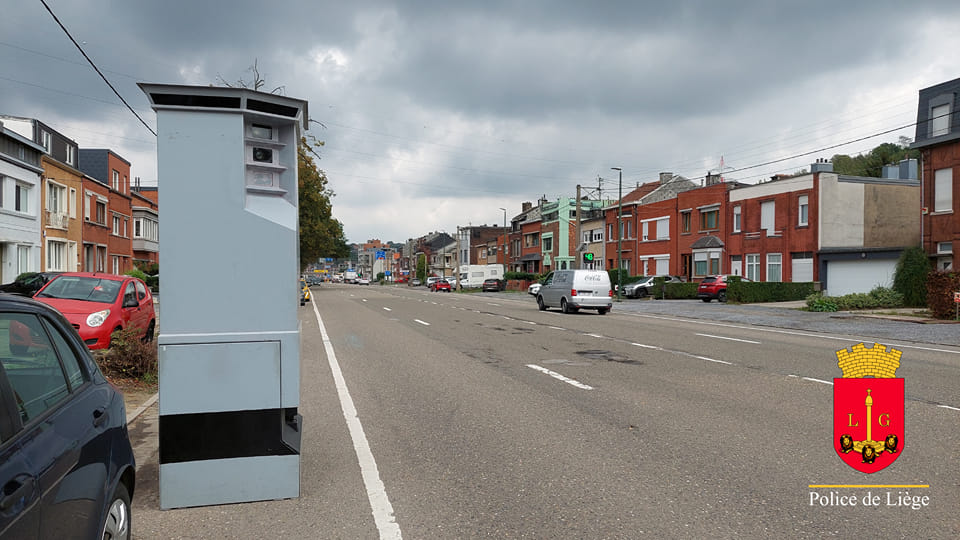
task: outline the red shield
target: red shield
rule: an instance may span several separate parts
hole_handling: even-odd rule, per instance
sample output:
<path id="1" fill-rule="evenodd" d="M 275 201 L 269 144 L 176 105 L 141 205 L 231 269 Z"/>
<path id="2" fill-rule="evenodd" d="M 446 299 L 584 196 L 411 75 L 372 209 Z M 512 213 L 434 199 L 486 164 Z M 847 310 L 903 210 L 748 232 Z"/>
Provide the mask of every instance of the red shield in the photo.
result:
<path id="1" fill-rule="evenodd" d="M 837 453 L 844 462 L 862 473 L 873 473 L 881 470 L 893 463 L 901 455 L 904 445 L 904 378 L 834 378 L 834 446 Z"/>

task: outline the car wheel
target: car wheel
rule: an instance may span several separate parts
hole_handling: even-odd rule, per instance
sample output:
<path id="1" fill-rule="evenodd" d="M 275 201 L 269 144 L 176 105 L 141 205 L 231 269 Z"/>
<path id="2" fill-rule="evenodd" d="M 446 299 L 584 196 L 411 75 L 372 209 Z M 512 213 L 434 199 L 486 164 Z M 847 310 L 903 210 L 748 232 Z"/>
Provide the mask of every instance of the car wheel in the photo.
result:
<path id="1" fill-rule="evenodd" d="M 648 295 L 648 291 L 644 288 L 638 288 L 637 293 L 637 297 L 640 298 L 646 297 Z"/>
<path id="2" fill-rule="evenodd" d="M 609 312 L 609 308 L 599 308 L 598 310 L 598 314 L 601 315 L 605 315 Z"/>
<path id="3" fill-rule="evenodd" d="M 143 339 L 143 343 L 150 343 L 154 340 L 155 326 L 155 321 L 151 320 L 145 333 Z"/>
<path id="4" fill-rule="evenodd" d="M 131 537 L 131 529 L 130 497 L 124 484 L 118 483 L 107 507 L 103 520 L 100 538 L 107 540 L 129 540 Z"/>
<path id="5" fill-rule="evenodd" d="M 544 311 L 548 308 L 547 307 L 544 302 L 542 296 L 538 296 L 537 299 L 538 307 L 540 311 Z"/>
<path id="6" fill-rule="evenodd" d="M 567 314 L 571 312 L 568 305 L 566 299 L 561 299 L 561 312 L 565 314 Z"/>
<path id="7" fill-rule="evenodd" d="M 702 301 L 706 303 L 709 303 L 711 300 L 711 298 L 702 298 Z"/>
<path id="8" fill-rule="evenodd" d="M 725 290 L 721 290 L 718 294 L 718 301 L 721 302 L 726 302 L 727 299 Z"/>

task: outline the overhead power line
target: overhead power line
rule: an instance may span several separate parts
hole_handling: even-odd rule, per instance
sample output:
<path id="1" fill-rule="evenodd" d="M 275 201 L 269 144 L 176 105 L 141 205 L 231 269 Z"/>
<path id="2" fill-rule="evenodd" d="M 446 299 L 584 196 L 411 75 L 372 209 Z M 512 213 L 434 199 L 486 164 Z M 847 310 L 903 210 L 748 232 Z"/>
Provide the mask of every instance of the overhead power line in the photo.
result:
<path id="1" fill-rule="evenodd" d="M 77 41 L 73 37 L 49 6 L 45 0 L 39 0 L 43 5 L 67 36 L 97 73 L 114 93 L 135 117 L 156 137 L 156 133 L 130 105 L 89 57 Z"/>

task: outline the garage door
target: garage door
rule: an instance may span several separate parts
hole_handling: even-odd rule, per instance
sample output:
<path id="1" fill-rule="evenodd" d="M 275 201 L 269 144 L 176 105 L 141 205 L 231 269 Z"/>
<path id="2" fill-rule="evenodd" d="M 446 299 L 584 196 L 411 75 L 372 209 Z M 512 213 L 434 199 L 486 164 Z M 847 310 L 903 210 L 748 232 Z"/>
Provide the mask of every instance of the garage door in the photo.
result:
<path id="1" fill-rule="evenodd" d="M 859 260 L 857 261 L 827 261 L 826 294 L 833 296 L 839 296 L 852 293 L 866 293 L 878 286 L 891 287 L 896 264 L 896 260 Z"/>

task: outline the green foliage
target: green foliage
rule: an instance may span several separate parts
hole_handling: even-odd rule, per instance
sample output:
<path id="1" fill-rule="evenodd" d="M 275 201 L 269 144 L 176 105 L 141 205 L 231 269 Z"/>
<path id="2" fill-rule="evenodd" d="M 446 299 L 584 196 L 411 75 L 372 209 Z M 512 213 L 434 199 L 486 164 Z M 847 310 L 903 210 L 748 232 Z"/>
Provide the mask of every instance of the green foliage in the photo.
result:
<path id="1" fill-rule="evenodd" d="M 527 272 L 509 271 L 504 273 L 504 279 L 508 281 L 511 280 L 532 281 L 536 281 L 542 278 L 537 274 Z"/>
<path id="2" fill-rule="evenodd" d="M 738 276 L 732 276 L 728 278 L 727 297 L 729 301 L 743 303 L 775 302 L 803 300 L 814 292 L 814 282 L 760 282 L 744 281 Z"/>
<path id="3" fill-rule="evenodd" d="M 960 292 L 960 274 L 956 271 L 934 271 L 929 274 L 927 284 L 927 304 L 933 316 L 940 319 L 955 319 L 957 306 L 953 299 L 954 292 Z"/>
<path id="4" fill-rule="evenodd" d="M 335 195 L 328 187 L 328 181 L 324 172 L 317 168 L 313 158 L 316 154 L 313 146 L 322 146 L 322 142 L 309 142 L 306 138 L 302 138 L 298 147 L 298 185 L 300 252 L 300 270 L 322 257 L 347 258 L 351 253 L 346 241 L 341 223 L 332 217 L 332 207 L 331 198 Z"/>
<path id="5" fill-rule="evenodd" d="M 158 350 L 155 339 L 145 343 L 139 336 L 139 330 L 132 328 L 116 331 L 111 336 L 111 348 L 96 355 L 97 362 L 102 371 L 108 376 L 140 379 L 146 382 L 156 381 L 158 364 Z"/>
<path id="6" fill-rule="evenodd" d="M 698 282 L 672 282 L 666 284 L 666 288 L 662 293 L 662 297 L 666 299 L 697 299 Z"/>
<path id="7" fill-rule="evenodd" d="M 852 157 L 845 155 L 834 155 L 831 159 L 835 173 L 841 174 L 868 177 L 881 177 L 883 165 L 898 163 L 901 160 L 911 158 L 919 159 L 919 150 L 911 150 L 907 148 L 909 141 L 900 141 L 906 144 L 886 143 L 881 144 L 866 154 L 862 154 Z"/>
<path id="8" fill-rule="evenodd" d="M 139 279 L 145 282 L 147 281 L 147 275 L 143 271 L 138 268 L 135 268 L 125 273 L 125 274 Z"/>
<path id="9" fill-rule="evenodd" d="M 629 273 L 625 270 L 617 268 L 615 269 L 608 270 L 609 279 L 610 279 L 611 286 L 615 288 L 619 284 L 621 283 L 625 285 L 630 282 L 630 278 Z M 622 281 L 619 279 L 622 275 Z"/>
<path id="10" fill-rule="evenodd" d="M 817 293 L 807 296 L 806 301 L 807 306 L 810 311 L 832 312 L 837 311 L 852 311 L 870 309 L 897 308 L 903 306 L 903 296 L 898 292 L 890 288 L 876 287 L 868 293 L 854 293 L 837 297 L 827 296 Z"/>
<path id="11" fill-rule="evenodd" d="M 809 310 L 816 312 L 834 312 L 838 311 L 838 305 L 829 297 L 824 297 L 819 291 L 810 295 L 806 299 L 806 303 Z"/>
<path id="12" fill-rule="evenodd" d="M 385 273 L 383 272 L 379 272 L 376 277 L 376 281 L 377 281 L 382 283 L 384 281 L 385 277 Z"/>
<path id="13" fill-rule="evenodd" d="M 905 250 L 901 255 L 897 263 L 893 281 L 893 288 L 903 296 L 904 305 L 912 307 L 921 307 L 927 305 L 927 278 L 932 269 L 930 260 L 921 246 L 915 246 Z"/>
<path id="14" fill-rule="evenodd" d="M 416 278 L 422 282 L 426 282 L 427 267 L 426 258 L 425 254 L 422 253 L 418 255 L 416 267 Z"/>

